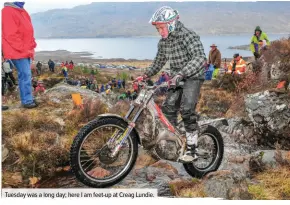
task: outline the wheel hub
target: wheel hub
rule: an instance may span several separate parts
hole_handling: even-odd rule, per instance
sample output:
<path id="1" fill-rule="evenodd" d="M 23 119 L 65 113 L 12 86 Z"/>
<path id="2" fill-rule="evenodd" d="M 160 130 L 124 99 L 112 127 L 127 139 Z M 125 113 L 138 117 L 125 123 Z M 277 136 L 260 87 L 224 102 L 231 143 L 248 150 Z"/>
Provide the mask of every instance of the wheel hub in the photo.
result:
<path id="1" fill-rule="evenodd" d="M 108 164 L 112 164 L 113 163 L 117 160 L 118 156 L 118 153 L 116 156 L 112 157 L 111 155 L 112 153 L 110 149 L 106 146 L 103 148 L 102 148 L 99 154 L 99 158 L 101 162 L 108 165 Z"/>

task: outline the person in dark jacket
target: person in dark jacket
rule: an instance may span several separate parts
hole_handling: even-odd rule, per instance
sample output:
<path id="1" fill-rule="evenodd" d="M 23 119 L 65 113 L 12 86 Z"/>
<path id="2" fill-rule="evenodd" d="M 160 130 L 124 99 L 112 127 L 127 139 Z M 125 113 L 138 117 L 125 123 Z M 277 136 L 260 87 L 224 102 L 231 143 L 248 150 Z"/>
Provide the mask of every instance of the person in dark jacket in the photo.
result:
<path id="1" fill-rule="evenodd" d="M 42 65 L 39 60 L 36 66 L 37 68 L 37 75 L 41 75 L 42 71 Z"/>
<path id="2" fill-rule="evenodd" d="M 3 54 L 5 59 L 11 59 L 13 63 L 17 69 L 18 73 L 18 80 L 20 93 L 20 97 L 23 107 L 28 108 L 33 108 L 37 106 L 35 102 L 32 94 L 31 77 L 31 71 L 30 67 L 31 61 L 34 57 L 36 44 L 34 36 L 34 32 L 30 16 L 24 8 L 24 2 L 15 2 L 11 3 L 5 3 L 2 12 L 2 48 Z"/>
<path id="3" fill-rule="evenodd" d="M 186 132 L 187 150 L 184 155 L 179 158 L 179 160 L 185 163 L 190 163 L 197 159 L 196 151 L 198 132 L 197 116 L 195 110 L 198 100 L 201 86 L 205 77 L 204 73 L 205 69 L 206 59 L 203 46 L 198 35 L 194 32 L 184 26 L 179 20 L 179 13 L 166 5 L 156 11 L 153 15 L 150 21 L 155 27 L 161 36 L 162 37 L 159 42 L 157 54 L 151 66 L 147 69 L 143 76 L 143 78 L 154 76 L 161 70 L 168 60 L 170 63 L 170 72 L 172 77 L 169 81 L 170 88 L 162 108 L 163 112 L 172 125 L 177 126 L 177 121 L 178 111 L 181 111 L 181 115 L 184 123 Z M 180 81 L 184 81 L 184 86 L 180 86 Z"/>
<path id="4" fill-rule="evenodd" d="M 100 91 L 101 93 L 104 92 L 105 92 L 105 87 L 102 83 Z"/>
<path id="5" fill-rule="evenodd" d="M 219 50 L 218 50 L 216 45 L 214 44 L 210 45 L 211 49 L 209 53 L 208 64 L 212 64 L 214 67 L 214 69 L 213 76 L 211 77 L 215 78 L 217 77 L 219 70 L 221 67 L 221 54 Z"/>
<path id="6" fill-rule="evenodd" d="M 55 64 L 50 58 L 48 62 L 49 70 L 52 72 L 54 72 Z"/>

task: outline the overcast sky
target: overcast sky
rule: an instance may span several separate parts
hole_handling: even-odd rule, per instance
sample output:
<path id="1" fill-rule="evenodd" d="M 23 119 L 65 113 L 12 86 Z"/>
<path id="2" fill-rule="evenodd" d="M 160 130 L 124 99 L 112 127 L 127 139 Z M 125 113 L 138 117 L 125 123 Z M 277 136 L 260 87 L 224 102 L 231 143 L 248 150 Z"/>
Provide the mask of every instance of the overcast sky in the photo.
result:
<path id="1" fill-rule="evenodd" d="M 95 1 L 87 0 L 46 0 L 25 0 L 25 5 L 24 7 L 30 14 L 33 13 L 45 11 L 52 9 L 63 8 L 72 8 L 79 5 L 89 4 Z M 20 1 L 22 0 L 17 0 Z"/>
<path id="2" fill-rule="evenodd" d="M 89 4 L 93 2 L 124 2 L 126 1 L 133 2 L 156 1 L 214 1 L 212 0 L 22 0 L 23 1 L 25 1 L 25 5 L 24 7 L 30 14 L 33 13 L 41 12 L 46 11 L 51 9 L 72 8 L 79 5 L 84 5 Z M 214 0 L 215 1 L 240 1 L 238 0 Z M 13 2 L 13 0 L 7 0 L 6 1 L 7 2 Z M 255 1 L 253 0 L 242 0 L 245 1 Z M 1 2 L 5 1 L 6 0 L 3 0 L 4 1 L 1 0 Z M 18 1 L 22 1 L 20 0 L 18 0 Z"/>

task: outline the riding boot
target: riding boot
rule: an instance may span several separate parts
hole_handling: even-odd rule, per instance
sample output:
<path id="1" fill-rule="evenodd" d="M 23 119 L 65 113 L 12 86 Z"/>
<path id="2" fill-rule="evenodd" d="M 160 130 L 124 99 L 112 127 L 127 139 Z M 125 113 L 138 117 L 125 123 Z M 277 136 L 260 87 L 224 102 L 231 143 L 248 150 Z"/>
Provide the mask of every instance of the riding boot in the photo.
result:
<path id="1" fill-rule="evenodd" d="M 189 133 L 190 132 L 186 132 L 187 149 L 184 155 L 178 159 L 184 163 L 190 163 L 196 160 L 197 158 L 196 151 L 197 145 L 198 131 L 196 131 Z"/>

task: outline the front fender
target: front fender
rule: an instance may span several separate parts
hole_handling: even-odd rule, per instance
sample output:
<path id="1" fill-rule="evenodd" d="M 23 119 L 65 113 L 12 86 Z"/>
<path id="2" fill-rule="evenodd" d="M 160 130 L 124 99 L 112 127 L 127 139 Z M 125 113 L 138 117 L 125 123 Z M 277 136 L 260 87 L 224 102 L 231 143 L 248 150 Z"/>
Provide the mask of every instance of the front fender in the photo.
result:
<path id="1" fill-rule="evenodd" d="M 104 114 L 98 115 L 97 119 L 110 118 L 116 118 L 123 121 L 124 122 L 128 125 L 129 122 L 126 118 L 125 120 L 122 116 L 115 114 L 108 113 Z M 133 131 L 137 138 L 139 144 L 141 145 L 141 140 L 139 135 L 136 129 L 134 127 Z"/>

